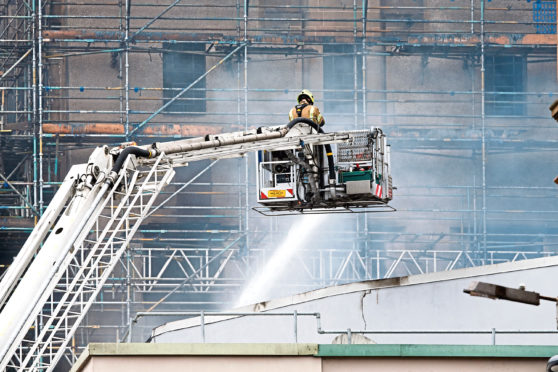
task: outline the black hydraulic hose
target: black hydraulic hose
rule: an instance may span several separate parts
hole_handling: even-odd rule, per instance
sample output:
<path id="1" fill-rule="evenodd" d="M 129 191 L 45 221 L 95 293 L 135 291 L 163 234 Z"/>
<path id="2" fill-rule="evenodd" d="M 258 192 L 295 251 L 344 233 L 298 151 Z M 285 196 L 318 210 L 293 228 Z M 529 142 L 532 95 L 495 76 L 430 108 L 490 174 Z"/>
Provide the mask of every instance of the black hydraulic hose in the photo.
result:
<path id="1" fill-rule="evenodd" d="M 330 144 L 325 144 L 324 146 L 325 148 L 328 161 L 329 175 L 329 179 L 335 179 L 335 172 L 333 154 Z"/>
<path id="2" fill-rule="evenodd" d="M 294 119 L 288 123 L 286 127 L 290 129 L 299 123 L 304 123 L 310 126 L 315 129 L 318 133 L 324 133 L 320 126 L 310 119 L 308 118 L 300 117 Z"/>
<path id="3" fill-rule="evenodd" d="M 320 163 L 320 167 L 322 164 L 324 152 L 324 146 L 319 146 L 317 149 L 317 159 L 319 159 Z M 323 177 L 319 177 L 319 189 L 323 190 L 325 185 Z"/>
<path id="4" fill-rule="evenodd" d="M 299 117 L 294 119 L 288 123 L 286 127 L 290 129 L 297 124 L 302 123 L 309 125 L 319 133 L 324 133 L 320 126 L 310 119 L 308 118 Z M 329 179 L 335 179 L 335 172 L 333 155 L 330 143 L 325 145 L 324 145 L 326 152 L 328 162 L 329 174 Z"/>
<path id="5" fill-rule="evenodd" d="M 156 154 L 155 150 L 147 150 L 137 147 L 131 146 L 126 148 L 119 153 L 114 163 L 108 178 L 106 182 L 109 183 L 114 183 L 116 176 L 122 167 L 126 159 L 130 154 L 139 157 L 149 158 L 155 156 Z"/>

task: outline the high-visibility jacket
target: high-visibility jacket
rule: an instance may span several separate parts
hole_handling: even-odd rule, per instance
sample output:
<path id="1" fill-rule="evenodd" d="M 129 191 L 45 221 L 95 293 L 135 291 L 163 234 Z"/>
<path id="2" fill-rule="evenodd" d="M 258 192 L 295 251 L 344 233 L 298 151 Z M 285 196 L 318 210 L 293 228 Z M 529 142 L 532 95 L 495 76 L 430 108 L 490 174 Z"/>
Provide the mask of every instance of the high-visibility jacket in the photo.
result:
<path id="1" fill-rule="evenodd" d="M 318 107 L 312 105 L 307 104 L 297 105 L 289 112 L 289 122 L 298 117 L 308 118 L 321 126 L 325 125 L 325 121 L 318 108 Z"/>

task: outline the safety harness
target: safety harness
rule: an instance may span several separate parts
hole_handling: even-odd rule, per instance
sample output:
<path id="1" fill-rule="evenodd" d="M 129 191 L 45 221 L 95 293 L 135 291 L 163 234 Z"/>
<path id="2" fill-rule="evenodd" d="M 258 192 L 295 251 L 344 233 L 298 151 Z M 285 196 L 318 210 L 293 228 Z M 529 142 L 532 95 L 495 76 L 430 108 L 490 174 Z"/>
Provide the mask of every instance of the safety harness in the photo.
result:
<path id="1" fill-rule="evenodd" d="M 300 104 L 295 106 L 296 114 L 297 112 L 298 117 L 301 117 L 303 109 L 307 106 L 309 105 L 307 104 Z"/>

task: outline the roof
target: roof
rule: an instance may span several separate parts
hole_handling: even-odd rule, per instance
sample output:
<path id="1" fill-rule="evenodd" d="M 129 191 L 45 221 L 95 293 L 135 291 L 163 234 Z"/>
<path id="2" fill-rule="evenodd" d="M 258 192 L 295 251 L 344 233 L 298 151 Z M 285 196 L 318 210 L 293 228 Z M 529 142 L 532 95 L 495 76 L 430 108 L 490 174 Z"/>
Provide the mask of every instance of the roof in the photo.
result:
<path id="1" fill-rule="evenodd" d="M 510 272 L 522 271 L 554 266 L 558 266 L 558 256 L 540 258 L 460 269 L 384 279 L 363 281 L 323 288 L 307 292 L 241 307 L 233 310 L 240 313 L 268 311 L 328 297 L 369 290 L 417 285 L 447 281 Z M 200 326 L 200 317 L 194 317 L 188 319 L 178 320 L 161 325 L 153 330 L 152 335 L 154 337 L 167 332 L 192 327 Z M 230 316 L 216 316 L 206 317 L 205 322 L 207 324 L 228 320 L 239 316 L 232 315 Z"/>
<path id="2" fill-rule="evenodd" d="M 72 368 L 70 372 L 78 372 L 86 365 L 90 358 L 97 356 L 219 356 L 227 355 L 240 356 L 311 356 L 324 358 L 331 357 L 418 357 L 499 358 L 548 358 L 558 353 L 558 346 L 492 345 L 422 345 L 400 344 L 365 344 L 353 345 L 273 343 L 262 344 L 242 343 L 213 344 L 185 343 L 159 344 L 145 343 L 93 343 L 88 345 Z"/>

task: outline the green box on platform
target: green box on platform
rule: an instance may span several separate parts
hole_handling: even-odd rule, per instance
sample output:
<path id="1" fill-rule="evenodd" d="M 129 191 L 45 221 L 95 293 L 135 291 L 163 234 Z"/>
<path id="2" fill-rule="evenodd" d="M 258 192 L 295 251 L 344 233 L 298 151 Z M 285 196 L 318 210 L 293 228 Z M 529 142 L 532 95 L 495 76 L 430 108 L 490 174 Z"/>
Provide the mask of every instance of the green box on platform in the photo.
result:
<path id="1" fill-rule="evenodd" d="M 366 171 L 341 172 L 339 174 L 339 182 L 342 183 L 349 181 L 372 180 L 372 171 L 368 170 Z"/>

